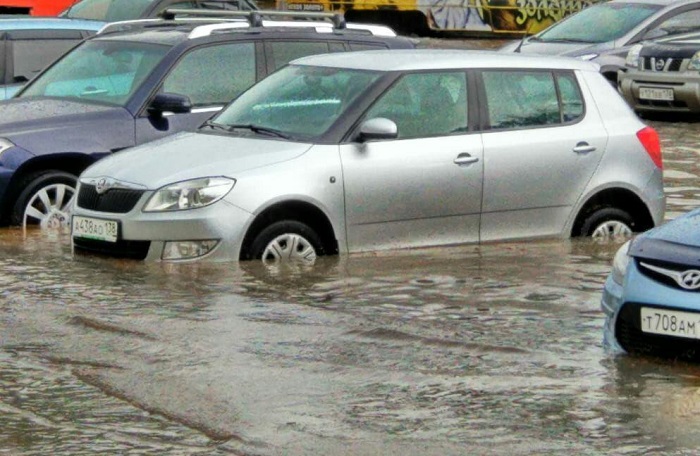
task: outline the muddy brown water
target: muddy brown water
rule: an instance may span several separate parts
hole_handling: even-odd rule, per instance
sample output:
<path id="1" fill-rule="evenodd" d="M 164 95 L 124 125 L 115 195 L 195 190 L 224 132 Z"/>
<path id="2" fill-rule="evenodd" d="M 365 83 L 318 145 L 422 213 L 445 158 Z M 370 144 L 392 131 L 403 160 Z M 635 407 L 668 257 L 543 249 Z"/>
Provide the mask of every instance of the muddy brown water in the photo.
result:
<path id="1" fill-rule="evenodd" d="M 327 259 L 316 270 L 268 272 L 254 265 L 156 265 L 91 258 L 72 258 L 66 235 L 0 229 L 0 454 L 17 455 L 220 455 L 421 455 L 696 454 L 700 439 L 700 366 L 609 354 L 601 345 L 603 316 L 599 308 L 601 290 L 616 246 L 583 240 L 547 240 L 392 252 Z M 669 219 L 700 205 L 700 123 L 651 121 L 663 137 Z"/>

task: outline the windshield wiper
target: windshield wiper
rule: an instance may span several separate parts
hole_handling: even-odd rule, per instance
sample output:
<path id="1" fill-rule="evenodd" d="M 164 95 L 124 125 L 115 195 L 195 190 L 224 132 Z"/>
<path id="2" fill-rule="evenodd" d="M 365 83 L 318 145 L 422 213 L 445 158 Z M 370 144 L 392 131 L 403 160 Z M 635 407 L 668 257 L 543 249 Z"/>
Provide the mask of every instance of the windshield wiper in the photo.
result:
<path id="1" fill-rule="evenodd" d="M 215 122 L 211 120 L 207 120 L 207 121 L 203 123 L 201 127 L 211 127 L 209 128 L 225 131 L 230 131 L 229 126 Z"/>
<path id="2" fill-rule="evenodd" d="M 540 41 L 546 42 L 557 43 L 578 43 L 591 44 L 596 43 L 596 41 L 586 40 L 587 39 L 567 38 L 554 38 L 552 39 L 540 38 Z"/>
<path id="3" fill-rule="evenodd" d="M 264 134 L 279 137 L 285 139 L 292 139 L 289 135 L 278 130 L 266 127 L 256 125 L 252 124 L 233 124 L 233 125 L 227 125 L 228 131 L 232 131 L 234 129 L 247 129 L 252 131 L 256 133 Z"/>

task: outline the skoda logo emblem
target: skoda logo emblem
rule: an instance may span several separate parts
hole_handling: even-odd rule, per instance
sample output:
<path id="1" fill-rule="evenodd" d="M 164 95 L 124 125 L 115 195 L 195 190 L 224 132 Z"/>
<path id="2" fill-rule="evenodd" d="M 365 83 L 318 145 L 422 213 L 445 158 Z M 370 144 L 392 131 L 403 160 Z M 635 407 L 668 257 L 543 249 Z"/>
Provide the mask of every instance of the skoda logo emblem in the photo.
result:
<path id="1" fill-rule="evenodd" d="M 663 70 L 665 65 L 665 61 L 662 59 L 658 59 L 657 61 L 656 59 L 655 67 L 657 71 L 661 71 Z"/>
<path id="2" fill-rule="evenodd" d="M 106 178 L 102 178 L 97 181 L 96 186 L 96 191 L 99 195 L 104 193 L 111 188 L 113 184 L 111 181 Z"/>
<path id="3" fill-rule="evenodd" d="M 680 286 L 685 289 L 691 290 L 695 290 L 700 288 L 700 270 L 689 270 L 680 274 L 677 280 Z"/>

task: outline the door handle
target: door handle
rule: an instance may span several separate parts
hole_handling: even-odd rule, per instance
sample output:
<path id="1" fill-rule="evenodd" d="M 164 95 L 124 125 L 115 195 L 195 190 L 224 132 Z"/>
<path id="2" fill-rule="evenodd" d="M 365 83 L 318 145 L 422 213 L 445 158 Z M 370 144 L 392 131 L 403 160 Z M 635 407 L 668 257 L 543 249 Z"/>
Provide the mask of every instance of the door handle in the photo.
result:
<path id="1" fill-rule="evenodd" d="M 454 159 L 454 163 L 461 166 L 464 165 L 468 165 L 473 163 L 478 162 L 479 158 L 478 157 L 474 157 L 467 153 L 461 153 Z"/>
<path id="2" fill-rule="evenodd" d="M 583 154 L 592 152 L 596 150 L 596 147 L 591 145 L 584 141 L 577 143 L 575 147 L 573 148 L 573 152 Z"/>

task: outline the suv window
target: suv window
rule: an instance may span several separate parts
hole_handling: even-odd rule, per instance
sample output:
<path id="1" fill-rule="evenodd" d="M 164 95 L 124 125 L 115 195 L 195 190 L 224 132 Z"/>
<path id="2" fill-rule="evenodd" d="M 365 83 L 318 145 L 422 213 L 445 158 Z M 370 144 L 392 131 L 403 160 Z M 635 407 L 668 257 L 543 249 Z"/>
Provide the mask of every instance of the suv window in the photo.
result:
<path id="1" fill-rule="evenodd" d="M 350 51 L 377 50 L 388 49 L 388 46 L 382 43 L 362 43 L 352 42 L 348 45 L 350 45 Z"/>
<path id="2" fill-rule="evenodd" d="M 72 40 L 68 39 L 57 39 L 55 40 L 15 40 L 11 41 L 11 57 L 13 66 L 11 73 L 8 77 L 7 83 L 25 82 L 31 79 L 43 69 L 78 43 L 79 39 Z"/>
<path id="3" fill-rule="evenodd" d="M 398 128 L 398 139 L 446 135 L 467 131 L 467 91 L 466 74 L 462 72 L 442 72 L 440 73 L 419 73 L 405 75 L 386 92 L 370 109 L 365 117 L 368 119 L 378 117 L 388 118 L 396 123 Z"/>
<path id="4" fill-rule="evenodd" d="M 685 11 L 669 18 L 664 21 L 652 30 L 659 30 L 663 32 L 663 34 L 671 34 L 687 32 L 697 30 L 700 23 L 700 9 L 693 9 L 695 10 Z"/>
<path id="5" fill-rule="evenodd" d="M 556 80 L 552 72 L 540 71 L 502 71 L 486 71 L 482 73 L 488 108 L 488 121 L 491 129 L 501 129 L 553 125 L 574 120 L 583 114 L 583 103 L 573 74 L 559 76 Z M 562 92 L 561 101 L 558 93 L 557 84 Z"/>
<path id="6" fill-rule="evenodd" d="M 278 69 L 293 60 L 302 57 L 310 55 L 325 53 L 329 52 L 329 47 L 327 42 L 323 41 L 276 41 L 269 41 L 266 47 L 268 62 L 272 62 L 271 66 L 273 71 Z"/>
<path id="7" fill-rule="evenodd" d="M 253 42 L 241 42 L 228 44 L 209 46 L 192 50 L 179 61 L 164 81 L 162 91 L 176 93 L 188 96 L 194 106 L 213 105 L 222 105 L 229 102 L 254 83 L 256 79 L 255 46 Z"/>

